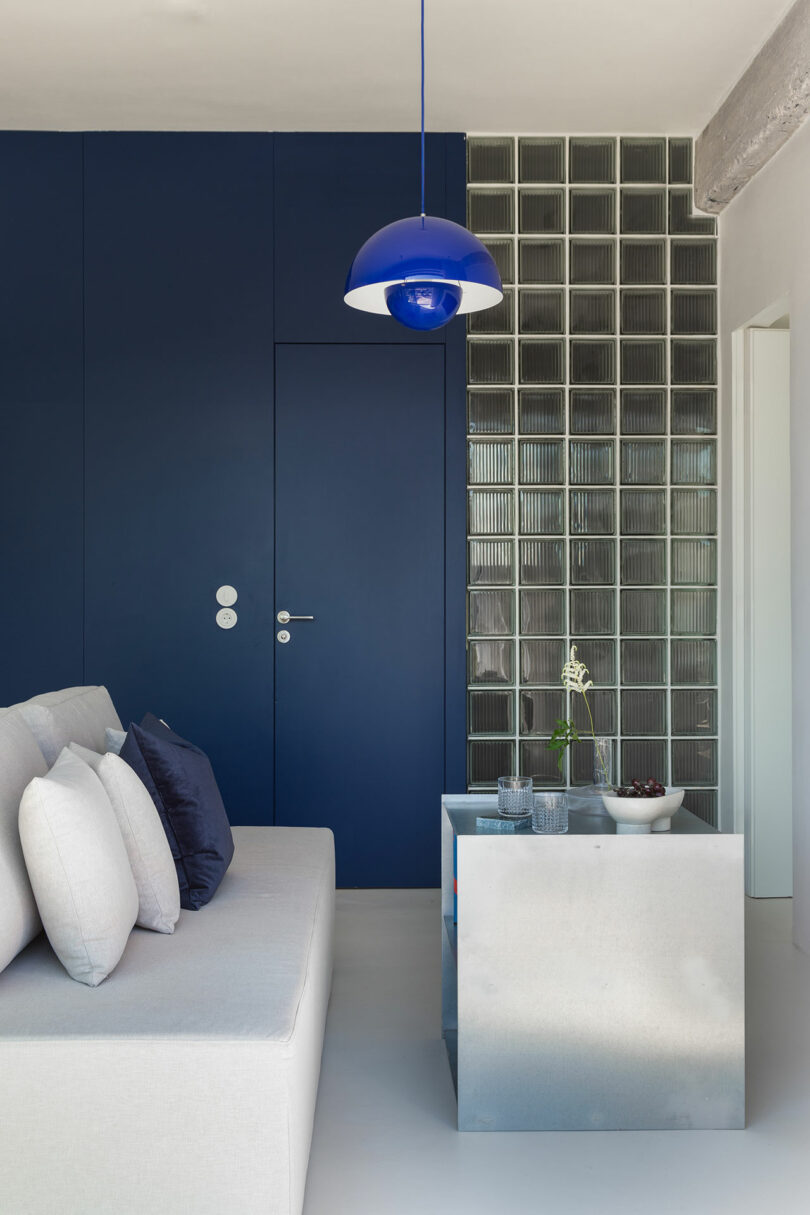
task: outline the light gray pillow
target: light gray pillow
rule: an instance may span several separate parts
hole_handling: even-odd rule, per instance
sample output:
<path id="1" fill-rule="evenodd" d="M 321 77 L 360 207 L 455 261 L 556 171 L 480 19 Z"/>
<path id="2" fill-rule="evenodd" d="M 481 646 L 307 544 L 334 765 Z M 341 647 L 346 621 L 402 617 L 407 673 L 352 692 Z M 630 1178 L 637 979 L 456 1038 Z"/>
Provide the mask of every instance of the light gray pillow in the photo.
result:
<path id="1" fill-rule="evenodd" d="M 45 776 L 47 766 L 33 734 L 20 714 L 13 710 L 0 711 L 0 972 L 41 930 L 41 924 L 28 877 L 19 838 L 18 815 L 21 797 L 28 783 L 36 776 Z"/>
<path id="2" fill-rule="evenodd" d="M 48 764 L 53 765 L 62 750 L 73 740 L 99 752 L 105 751 L 105 731 L 107 727 L 121 729 L 121 722 L 106 688 L 102 686 L 87 686 L 63 689 L 38 695 L 13 707 L 21 713 L 34 734 Z"/>
<path id="3" fill-rule="evenodd" d="M 19 813 L 20 838 L 27 869 L 45 931 L 59 959 L 71 977 L 94 988 L 112 972 L 121 957 L 138 914 L 138 895 L 121 832 L 109 799 L 98 776 L 85 762 L 65 748 L 48 774 L 32 780 L 23 793 Z"/>
<path id="4" fill-rule="evenodd" d="M 107 727 L 105 730 L 105 751 L 119 755 L 126 737 L 126 731 Z"/>
<path id="5" fill-rule="evenodd" d="M 165 832 L 153 800 L 138 776 L 128 764 L 117 755 L 109 752 L 103 756 L 72 742 L 69 749 L 91 767 L 97 774 L 108 796 L 120 828 L 138 893 L 139 905 L 137 924 L 141 927 L 164 933 L 173 933 L 180 911 L 180 896 L 177 872 Z"/>

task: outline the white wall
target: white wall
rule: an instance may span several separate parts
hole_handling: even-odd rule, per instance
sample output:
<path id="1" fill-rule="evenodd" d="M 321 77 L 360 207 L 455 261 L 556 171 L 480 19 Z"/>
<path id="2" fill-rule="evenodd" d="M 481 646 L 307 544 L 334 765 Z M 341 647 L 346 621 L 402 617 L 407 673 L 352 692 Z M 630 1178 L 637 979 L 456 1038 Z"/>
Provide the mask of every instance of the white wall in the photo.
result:
<path id="1" fill-rule="evenodd" d="M 725 493 L 722 508 L 724 587 L 728 589 L 732 543 L 730 445 L 731 333 L 777 303 L 781 305 L 765 322 L 789 311 L 791 332 L 791 411 L 793 684 L 794 865 L 794 940 L 810 954 L 810 790 L 805 753 L 810 743 L 810 559 L 810 125 L 809 121 L 724 211 L 719 221 L 721 349 L 723 375 L 721 435 Z M 731 678 L 728 644 L 723 652 L 724 738 L 730 739 Z M 731 639 L 729 593 L 724 596 L 723 636 Z M 768 739 L 763 737 L 761 744 L 767 755 Z M 727 747 L 724 764 L 731 763 Z"/>

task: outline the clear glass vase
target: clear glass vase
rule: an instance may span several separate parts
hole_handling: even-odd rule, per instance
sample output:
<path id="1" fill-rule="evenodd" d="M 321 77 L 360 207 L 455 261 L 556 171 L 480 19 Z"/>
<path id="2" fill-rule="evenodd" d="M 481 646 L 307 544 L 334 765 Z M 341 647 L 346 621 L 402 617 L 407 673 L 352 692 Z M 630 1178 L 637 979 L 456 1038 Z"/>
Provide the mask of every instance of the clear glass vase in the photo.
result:
<path id="1" fill-rule="evenodd" d="M 593 751 L 593 781 L 591 785 L 570 788 L 568 792 L 568 805 L 570 811 L 581 814 L 609 817 L 601 796 L 613 788 L 613 739 L 606 736 L 597 736 L 592 739 Z"/>

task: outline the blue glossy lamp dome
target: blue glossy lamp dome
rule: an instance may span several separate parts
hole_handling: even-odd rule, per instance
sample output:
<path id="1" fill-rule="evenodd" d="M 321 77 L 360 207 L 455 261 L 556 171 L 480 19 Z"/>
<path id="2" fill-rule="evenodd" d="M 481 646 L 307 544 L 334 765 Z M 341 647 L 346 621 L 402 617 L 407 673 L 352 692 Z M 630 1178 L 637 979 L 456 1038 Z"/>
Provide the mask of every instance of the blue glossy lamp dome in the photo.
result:
<path id="1" fill-rule="evenodd" d="M 465 228 L 451 221 L 433 216 L 416 216 L 393 222 L 372 235 L 358 251 L 347 277 L 344 299 L 349 306 L 368 312 L 391 315 L 410 328 L 428 330 L 441 327 L 456 315 L 480 310 L 497 304 L 503 297 L 501 280 L 493 259 L 483 244 Z"/>

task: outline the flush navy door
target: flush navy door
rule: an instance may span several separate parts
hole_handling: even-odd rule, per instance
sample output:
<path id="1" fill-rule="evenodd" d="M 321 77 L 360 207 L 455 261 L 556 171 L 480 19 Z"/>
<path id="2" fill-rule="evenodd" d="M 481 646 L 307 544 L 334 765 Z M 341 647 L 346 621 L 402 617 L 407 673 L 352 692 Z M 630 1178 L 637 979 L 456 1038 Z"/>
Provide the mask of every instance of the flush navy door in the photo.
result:
<path id="1" fill-rule="evenodd" d="M 289 642 L 276 640 L 276 824 L 330 827 L 335 832 L 339 886 L 433 886 L 439 882 L 439 799 L 443 789 L 445 641 L 445 352 L 442 345 L 349 345 L 278 345 L 276 352 L 276 608 L 315 619 L 274 625 L 290 634 Z"/>

